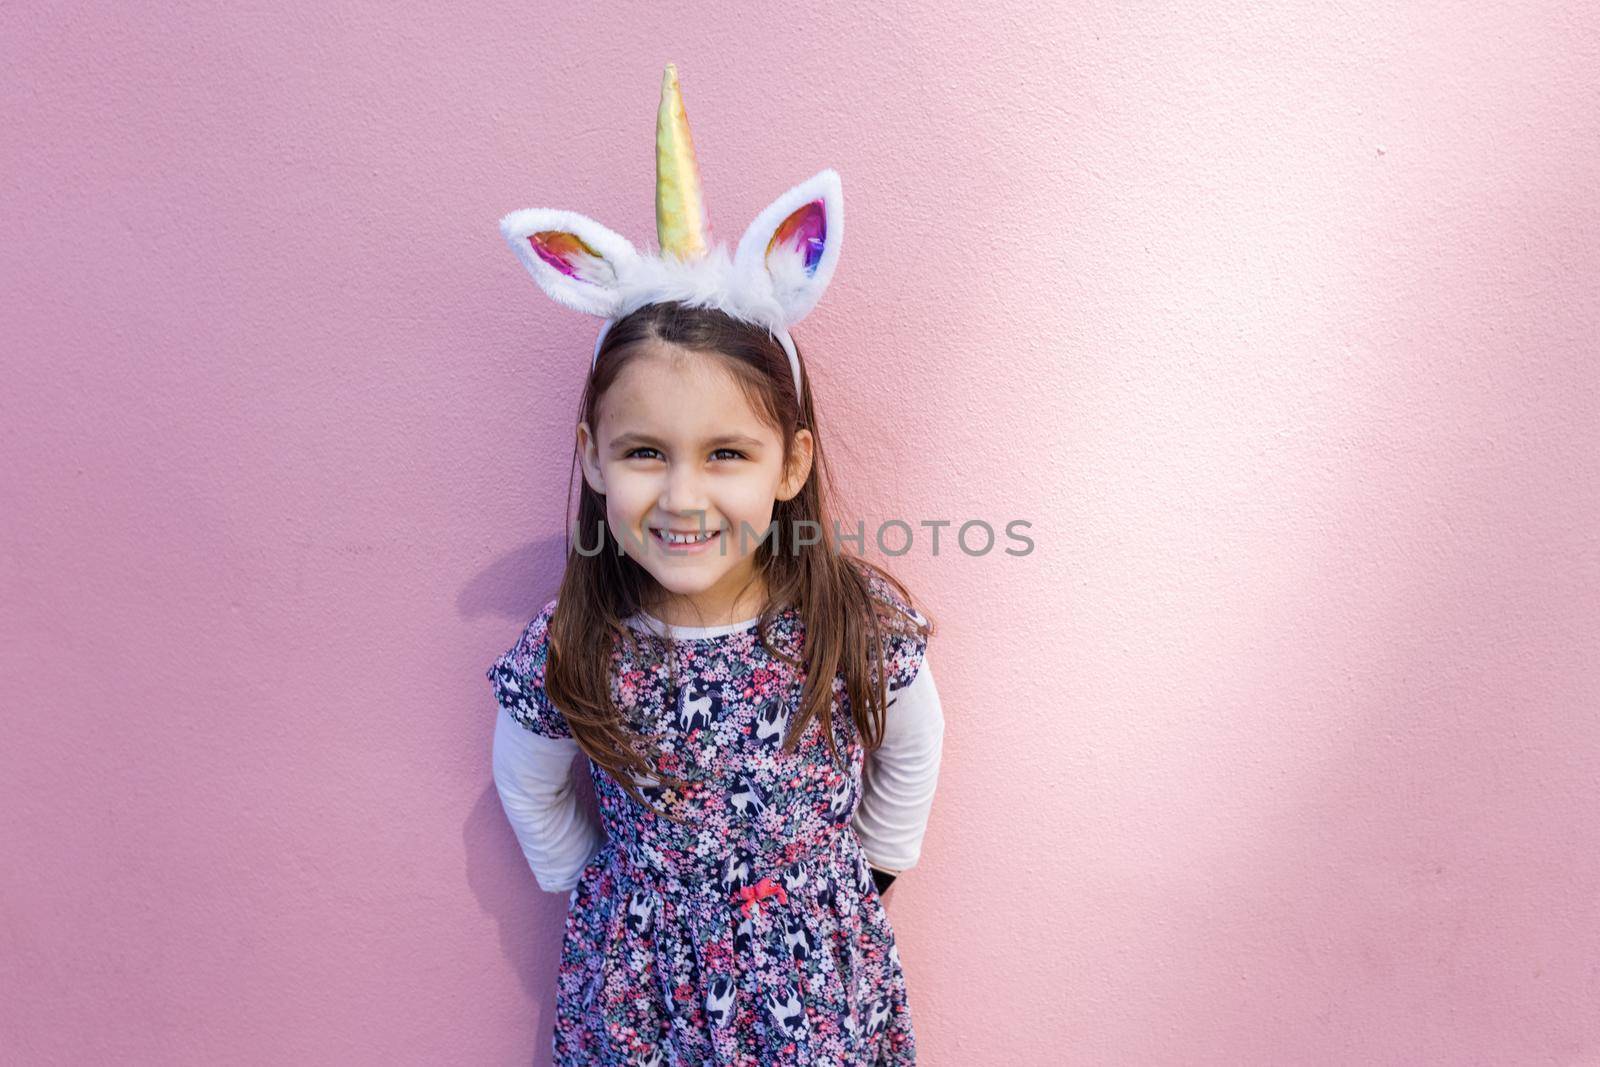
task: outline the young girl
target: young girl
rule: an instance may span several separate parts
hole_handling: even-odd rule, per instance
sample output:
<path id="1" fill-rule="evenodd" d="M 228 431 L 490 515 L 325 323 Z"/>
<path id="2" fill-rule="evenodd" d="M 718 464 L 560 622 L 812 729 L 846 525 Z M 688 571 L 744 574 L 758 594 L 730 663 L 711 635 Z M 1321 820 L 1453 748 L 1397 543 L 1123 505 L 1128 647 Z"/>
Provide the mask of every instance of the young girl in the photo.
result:
<path id="1" fill-rule="evenodd" d="M 559 590 L 489 670 L 500 709 L 492 759 L 499 797 L 540 887 L 570 893 L 559 974 L 553 1044 L 556 1064 L 898 1065 L 916 1062 L 906 984 L 881 894 L 893 877 L 916 864 L 937 778 L 944 723 L 925 648 L 933 626 L 898 582 L 872 564 L 840 552 L 823 485 L 829 483 L 813 396 L 788 327 L 813 307 L 831 277 L 843 228 L 839 176 L 826 170 L 778 199 L 750 225 L 736 256 L 708 247 L 697 170 L 673 66 L 667 66 L 658 128 L 658 257 L 643 254 L 584 216 L 541 209 L 511 213 L 501 223 L 508 241 L 550 296 L 605 319 L 583 395 L 577 441 L 582 478 L 577 525 Z M 600 812 L 598 825 L 572 789 L 573 757 L 585 754 Z"/>

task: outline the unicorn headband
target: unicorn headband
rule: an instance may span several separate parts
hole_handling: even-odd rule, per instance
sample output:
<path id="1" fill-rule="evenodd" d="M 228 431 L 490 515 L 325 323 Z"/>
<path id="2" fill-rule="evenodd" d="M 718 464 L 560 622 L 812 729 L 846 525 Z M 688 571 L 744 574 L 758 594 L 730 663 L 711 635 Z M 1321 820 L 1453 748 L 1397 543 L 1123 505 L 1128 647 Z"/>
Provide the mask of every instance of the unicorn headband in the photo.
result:
<path id="1" fill-rule="evenodd" d="M 723 244 L 710 244 L 711 229 L 702 194 L 699 170 L 674 63 L 665 66 L 656 129 L 656 210 L 659 253 L 638 252 L 628 240 L 581 213 L 542 208 L 517 210 L 502 217 L 499 228 L 517 256 L 547 295 L 568 308 L 604 319 L 591 358 L 591 371 L 605 336 L 618 320 L 645 304 L 670 301 L 721 310 L 733 318 L 767 327 L 788 355 L 797 397 L 802 393 L 799 360 L 789 330 L 812 310 L 829 284 L 839 256 L 843 230 L 842 186 L 838 173 L 826 168 L 777 197 L 749 224 L 732 255 Z"/>

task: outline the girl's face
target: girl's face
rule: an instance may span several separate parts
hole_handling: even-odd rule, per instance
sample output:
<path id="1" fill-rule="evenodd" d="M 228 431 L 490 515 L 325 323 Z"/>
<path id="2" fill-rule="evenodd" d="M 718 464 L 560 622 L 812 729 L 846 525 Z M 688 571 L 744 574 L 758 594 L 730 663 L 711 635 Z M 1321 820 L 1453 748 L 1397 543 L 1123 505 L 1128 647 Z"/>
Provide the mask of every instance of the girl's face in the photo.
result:
<path id="1" fill-rule="evenodd" d="M 717 357 L 654 342 L 626 366 L 597 405 L 596 428 L 579 423 L 579 450 L 585 481 L 605 499 L 608 526 L 615 540 L 663 587 L 665 606 L 684 617 L 663 619 L 673 625 L 708 625 L 741 620 L 758 608 L 764 589 L 745 586 L 754 573 L 754 553 L 772 518 L 775 502 L 796 496 L 810 474 L 813 438 L 807 429 L 798 430 L 789 471 L 784 471 L 781 436 L 751 408 L 736 382 Z M 680 545 L 667 542 L 664 530 L 689 535 L 698 543 Z M 783 530 L 775 547 L 791 552 L 792 531 Z M 593 544 L 593 532 L 585 532 L 584 543 Z"/>

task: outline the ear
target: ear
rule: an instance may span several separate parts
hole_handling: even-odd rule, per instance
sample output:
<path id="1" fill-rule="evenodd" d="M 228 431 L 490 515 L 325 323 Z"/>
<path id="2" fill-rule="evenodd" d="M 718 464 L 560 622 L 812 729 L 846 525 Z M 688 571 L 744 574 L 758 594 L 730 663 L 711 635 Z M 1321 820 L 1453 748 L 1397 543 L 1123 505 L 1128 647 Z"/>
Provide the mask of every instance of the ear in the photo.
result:
<path id="1" fill-rule="evenodd" d="M 827 168 L 782 194 L 757 216 L 744 233 L 735 256 L 735 268 L 743 279 L 765 279 L 786 317 L 787 326 L 798 322 L 816 305 L 831 280 L 840 252 L 843 230 L 842 183 L 836 171 Z"/>
<path id="2" fill-rule="evenodd" d="M 580 213 L 549 209 L 524 209 L 505 215 L 500 222 L 500 229 L 519 259 L 549 296 L 570 309 L 605 318 L 613 317 L 620 303 L 620 283 L 631 275 L 640 257 L 628 240 Z"/>
<path id="3" fill-rule="evenodd" d="M 796 431 L 794 441 L 794 449 L 776 495 L 776 499 L 786 501 L 794 498 L 804 487 L 811 473 L 814 456 L 814 440 L 810 430 L 803 428 Z"/>
<path id="4" fill-rule="evenodd" d="M 577 430 L 577 441 L 580 465 L 583 477 L 593 491 L 601 496 L 605 496 L 606 492 L 603 471 L 599 461 L 598 447 L 599 443 L 587 421 L 580 421 Z"/>

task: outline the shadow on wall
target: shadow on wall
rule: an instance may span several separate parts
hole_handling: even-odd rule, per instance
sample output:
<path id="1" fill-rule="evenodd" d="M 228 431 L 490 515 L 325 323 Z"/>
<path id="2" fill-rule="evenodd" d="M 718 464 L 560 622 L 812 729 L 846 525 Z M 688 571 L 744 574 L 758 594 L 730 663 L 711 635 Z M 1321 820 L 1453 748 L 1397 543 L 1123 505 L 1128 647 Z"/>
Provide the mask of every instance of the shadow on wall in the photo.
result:
<path id="1" fill-rule="evenodd" d="M 481 793 L 462 828 L 467 884 L 484 914 L 494 917 L 502 955 L 510 964 L 538 1015 L 532 1038 L 536 1067 L 547 1067 L 551 1062 L 551 1038 L 555 1016 L 555 987 L 569 896 L 540 889 L 524 859 L 491 779 Z M 526 624 L 557 591 L 567 551 L 564 531 L 504 554 L 474 577 L 458 598 L 458 610 L 466 618 L 488 615 L 507 620 L 504 633 L 485 651 L 480 673 L 517 640 Z M 496 705 L 489 682 L 483 678 L 479 697 L 469 707 L 479 713 L 483 774 L 488 778 Z M 593 811 L 596 804 L 587 772 L 575 775 L 581 802 Z"/>

